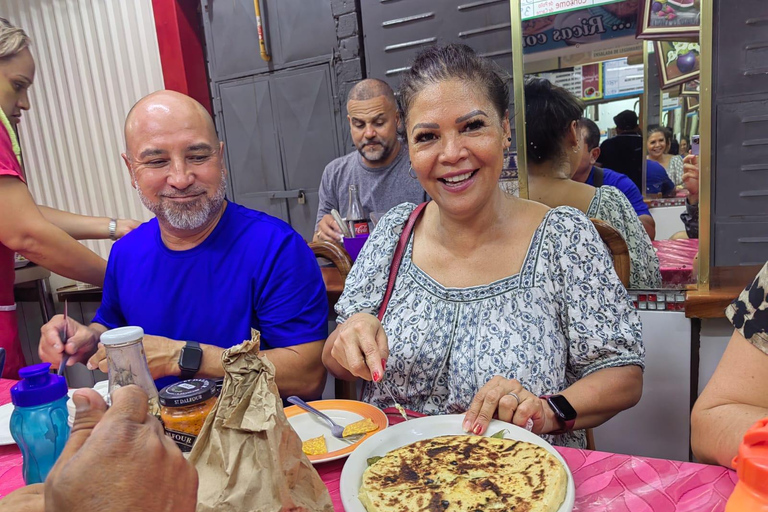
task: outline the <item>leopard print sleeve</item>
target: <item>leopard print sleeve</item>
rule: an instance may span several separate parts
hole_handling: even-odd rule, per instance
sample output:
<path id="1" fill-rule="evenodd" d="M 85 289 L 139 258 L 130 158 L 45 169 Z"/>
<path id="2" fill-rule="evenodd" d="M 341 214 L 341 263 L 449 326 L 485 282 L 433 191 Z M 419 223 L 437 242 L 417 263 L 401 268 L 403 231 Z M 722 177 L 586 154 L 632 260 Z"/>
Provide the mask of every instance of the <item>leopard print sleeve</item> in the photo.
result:
<path id="1" fill-rule="evenodd" d="M 740 295 L 726 310 L 726 315 L 737 330 L 750 342 L 768 356 L 768 261 L 758 274 L 752 283 L 743 290 Z"/>

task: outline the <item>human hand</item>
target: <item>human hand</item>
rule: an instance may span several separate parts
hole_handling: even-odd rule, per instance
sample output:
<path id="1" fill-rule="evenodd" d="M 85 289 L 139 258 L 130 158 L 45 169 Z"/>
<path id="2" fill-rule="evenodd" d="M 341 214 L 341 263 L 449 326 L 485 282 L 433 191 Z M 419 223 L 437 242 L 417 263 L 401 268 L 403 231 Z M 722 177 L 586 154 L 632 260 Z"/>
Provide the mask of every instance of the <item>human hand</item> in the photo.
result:
<path id="1" fill-rule="evenodd" d="M 182 342 L 159 336 L 145 335 L 142 341 L 148 366 L 153 379 L 157 379 L 163 377 L 171 375 L 176 375 L 179 373 L 178 362 L 180 352 L 184 345 Z M 87 366 L 89 370 L 93 370 L 98 369 L 104 373 L 108 373 L 108 363 L 106 355 L 106 350 L 102 343 L 98 343 L 97 349 L 87 362 Z"/>
<path id="2" fill-rule="evenodd" d="M 689 191 L 688 202 L 692 205 L 698 204 L 699 198 L 699 170 L 698 155 L 690 154 L 684 158 L 683 174 L 682 179 L 684 187 Z"/>
<path id="3" fill-rule="evenodd" d="M 198 475 L 195 469 L 185 458 L 174 442 L 164 434 L 161 424 L 155 418 L 148 415 L 148 397 L 138 386 L 131 385 L 117 389 L 112 395 L 112 406 L 108 411 L 102 398 L 93 389 L 79 390 L 73 396 L 77 411 L 70 437 L 62 453 L 46 479 L 45 488 L 45 509 L 50 512 L 65 512 L 87 510 L 102 510 L 106 512 L 126 512 L 140 510 L 151 512 L 194 512 L 197 500 Z"/>
<path id="4" fill-rule="evenodd" d="M 134 229 L 141 225 L 141 222 L 131 219 L 117 219 L 116 239 L 120 239 Z"/>
<path id="5" fill-rule="evenodd" d="M 56 367 L 61 363 L 63 352 L 71 355 L 66 365 L 71 366 L 78 362 L 84 363 L 96 349 L 98 341 L 98 334 L 92 329 L 77 322 L 71 318 L 67 318 L 66 324 L 63 315 L 56 315 L 41 328 L 41 336 L 38 347 L 38 352 L 42 361 L 49 362 Z M 66 325 L 66 345 L 62 345 L 60 333 L 64 330 Z"/>
<path id="6" fill-rule="evenodd" d="M 339 326 L 339 333 L 333 343 L 331 355 L 339 364 L 354 376 L 377 382 L 383 378 L 386 364 L 386 360 L 389 356 L 388 339 L 379 320 L 375 316 L 365 313 L 357 313 Z"/>
<path id="7" fill-rule="evenodd" d="M 336 243 L 340 243 L 343 239 L 342 231 L 331 214 L 326 214 L 321 219 L 317 227 L 317 231 L 315 235 L 316 239 Z"/>
<path id="8" fill-rule="evenodd" d="M 45 508 L 44 497 L 44 484 L 34 484 L 23 487 L 12 492 L 0 500 L 0 512 L 43 512 Z"/>
<path id="9" fill-rule="evenodd" d="M 547 433 L 559 428 L 558 424 L 553 412 L 542 399 L 527 390 L 516 379 L 509 379 L 496 375 L 478 391 L 465 415 L 463 426 L 464 432 L 472 432 L 479 435 L 486 431 L 491 420 L 494 416 L 502 421 L 509 422 L 524 428 L 532 420 L 532 426 L 531 431 L 537 434 Z"/>

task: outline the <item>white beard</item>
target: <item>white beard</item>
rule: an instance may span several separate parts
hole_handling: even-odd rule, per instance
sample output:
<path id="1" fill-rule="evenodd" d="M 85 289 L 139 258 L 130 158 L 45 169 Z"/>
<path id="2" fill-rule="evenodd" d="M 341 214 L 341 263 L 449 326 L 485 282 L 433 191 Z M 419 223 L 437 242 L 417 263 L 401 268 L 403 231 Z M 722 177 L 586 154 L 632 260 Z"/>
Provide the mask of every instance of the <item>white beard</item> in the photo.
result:
<path id="1" fill-rule="evenodd" d="M 204 225 L 219 212 L 225 198 L 226 189 L 224 172 L 222 170 L 222 179 L 218 188 L 213 196 L 202 195 L 193 201 L 183 204 L 178 204 L 171 201 L 166 201 L 161 197 L 157 203 L 152 203 L 142 192 L 140 187 L 135 188 L 143 205 L 160 220 L 166 222 L 175 229 L 185 231 L 196 230 Z"/>

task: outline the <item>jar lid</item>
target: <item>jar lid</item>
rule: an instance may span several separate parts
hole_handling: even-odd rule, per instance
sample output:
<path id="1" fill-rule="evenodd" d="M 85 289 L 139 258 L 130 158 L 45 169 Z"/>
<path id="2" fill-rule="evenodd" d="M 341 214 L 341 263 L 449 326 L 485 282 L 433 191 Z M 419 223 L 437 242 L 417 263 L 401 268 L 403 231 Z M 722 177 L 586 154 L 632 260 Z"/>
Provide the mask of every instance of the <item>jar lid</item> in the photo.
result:
<path id="1" fill-rule="evenodd" d="M 12 402 L 15 406 L 24 407 L 33 407 L 53 402 L 67 395 L 67 385 L 64 377 L 50 373 L 50 363 L 42 363 L 26 367 L 19 370 L 20 381 L 11 388 L 11 396 Z"/>
<path id="2" fill-rule="evenodd" d="M 181 407 L 193 405 L 200 403 L 216 395 L 216 381 L 202 378 L 194 378 L 169 385 L 163 388 L 159 393 L 159 401 L 161 405 L 172 407 Z"/>
<path id="3" fill-rule="evenodd" d="M 127 326 L 109 330 L 101 334 L 100 339 L 101 343 L 108 346 L 120 345 L 141 339 L 144 335 L 144 331 L 141 327 L 133 326 Z"/>

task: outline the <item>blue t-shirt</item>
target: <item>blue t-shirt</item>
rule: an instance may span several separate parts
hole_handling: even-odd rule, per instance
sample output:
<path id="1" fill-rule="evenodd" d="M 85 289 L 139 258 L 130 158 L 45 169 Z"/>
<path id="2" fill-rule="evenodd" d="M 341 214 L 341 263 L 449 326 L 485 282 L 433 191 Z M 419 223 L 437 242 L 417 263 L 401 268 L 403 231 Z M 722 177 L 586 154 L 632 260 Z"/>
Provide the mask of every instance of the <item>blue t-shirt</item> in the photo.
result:
<path id="1" fill-rule="evenodd" d="M 625 175 L 604 167 L 603 172 L 603 186 L 612 186 L 620 190 L 626 196 L 636 212 L 638 216 L 643 215 L 650 215 L 649 209 L 645 203 L 642 195 L 637 187 L 631 179 Z M 593 166 L 585 183 L 589 185 L 593 185 L 594 179 L 595 167 Z"/>
<path id="2" fill-rule="evenodd" d="M 251 327 L 261 331 L 261 349 L 291 346 L 326 339 L 328 307 L 326 292 L 320 269 L 306 242 L 286 223 L 269 215 L 229 202 L 212 234 L 197 247 L 183 251 L 173 251 L 164 246 L 156 218 L 145 223 L 114 244 L 108 262 L 101 305 L 93 321 L 109 328 L 131 325 L 142 327 L 146 334 L 162 336 L 181 341 L 193 341 L 228 348 L 251 338 Z M 157 381 L 158 389 L 177 379 L 165 378 Z"/>
<path id="3" fill-rule="evenodd" d="M 660 163 L 650 160 L 647 160 L 646 175 L 646 188 L 648 194 L 654 194 L 661 193 L 663 197 L 669 197 L 674 195 L 675 185 L 669 177 L 664 167 Z"/>

